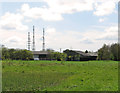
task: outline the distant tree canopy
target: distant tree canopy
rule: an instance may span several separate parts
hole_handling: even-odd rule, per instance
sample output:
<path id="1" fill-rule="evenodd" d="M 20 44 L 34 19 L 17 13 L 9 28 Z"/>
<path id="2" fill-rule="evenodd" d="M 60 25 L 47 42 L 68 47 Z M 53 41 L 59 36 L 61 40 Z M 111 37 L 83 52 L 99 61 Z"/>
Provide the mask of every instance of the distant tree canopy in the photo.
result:
<path id="1" fill-rule="evenodd" d="M 2 60 L 8 59 L 15 60 L 28 60 L 33 59 L 33 55 L 32 52 L 25 49 L 9 49 L 5 47 L 2 47 Z"/>
<path id="2" fill-rule="evenodd" d="M 55 52 L 53 49 L 49 48 L 47 49 L 46 50 L 46 51 L 51 52 Z"/>
<path id="3" fill-rule="evenodd" d="M 120 44 L 114 43 L 116 44 L 108 45 L 104 44 L 103 47 L 98 50 L 98 60 L 116 60 L 114 61 L 120 60 L 120 55 L 119 57 L 120 49 Z"/>
<path id="4" fill-rule="evenodd" d="M 78 54 L 74 51 L 67 49 L 63 51 L 63 52 L 67 54 L 67 57 L 68 61 L 75 60 L 79 60 L 80 59 L 80 55 Z"/>
<path id="5" fill-rule="evenodd" d="M 85 53 L 88 53 L 88 50 L 86 50 Z"/>
<path id="6" fill-rule="evenodd" d="M 67 54 L 58 52 L 56 52 L 53 50 L 48 52 L 50 52 L 50 53 L 48 57 L 50 58 L 48 59 L 52 59 L 60 61 L 66 60 Z"/>

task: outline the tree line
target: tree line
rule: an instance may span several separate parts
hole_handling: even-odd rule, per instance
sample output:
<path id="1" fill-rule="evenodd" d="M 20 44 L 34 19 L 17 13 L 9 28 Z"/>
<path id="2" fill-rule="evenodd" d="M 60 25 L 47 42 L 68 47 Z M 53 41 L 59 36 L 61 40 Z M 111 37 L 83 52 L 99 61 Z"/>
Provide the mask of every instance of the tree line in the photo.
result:
<path id="1" fill-rule="evenodd" d="M 33 55 L 32 52 L 25 49 L 9 49 L 5 47 L 2 47 L 2 58 L 1 56 L 2 60 L 8 59 L 13 60 L 28 60 L 33 59 Z"/>
<path id="2" fill-rule="evenodd" d="M 32 51 L 31 51 L 24 49 L 9 49 L 5 47 L 2 47 L 0 51 L 2 51 L 2 58 L 0 54 L 0 59 L 1 57 L 3 61 L 5 59 L 18 60 L 33 60 L 33 56 Z M 113 60 L 117 61 L 120 60 L 120 53 L 119 55 L 120 51 L 120 44 L 116 43 L 109 45 L 104 44 L 102 47 L 103 48 L 101 48 L 97 51 L 98 55 L 97 60 Z M 51 49 L 47 49 L 46 52 L 47 50 L 50 54 L 48 56 L 49 59 L 52 60 L 57 60 L 59 61 L 69 59 L 79 60 L 80 56 L 80 55 L 77 54 L 76 56 L 76 52 L 75 54 L 74 51 L 70 50 L 67 50 L 67 49 L 62 52 L 64 53 L 56 52 L 55 51 Z M 87 49 L 85 52 L 86 53 L 88 53 Z"/>
<path id="3" fill-rule="evenodd" d="M 2 57 L 1 55 L 2 60 L 8 59 L 13 60 L 33 60 L 34 59 L 33 56 L 32 51 L 31 51 L 24 49 L 9 49 L 5 47 L 1 47 L 3 48 L 0 48 L 2 52 Z M 48 57 L 47 55 L 48 59 L 52 60 L 56 60 L 60 61 L 65 60 L 67 55 L 65 53 L 55 52 L 55 51 L 51 49 L 49 49 L 45 50 L 49 52 L 49 53 Z"/>
<path id="4" fill-rule="evenodd" d="M 119 55 L 120 51 L 120 44 L 116 43 L 115 44 L 107 45 L 105 44 L 102 46 L 103 47 L 98 50 L 98 60 L 113 60 L 117 61 L 120 60 L 120 53 Z"/>

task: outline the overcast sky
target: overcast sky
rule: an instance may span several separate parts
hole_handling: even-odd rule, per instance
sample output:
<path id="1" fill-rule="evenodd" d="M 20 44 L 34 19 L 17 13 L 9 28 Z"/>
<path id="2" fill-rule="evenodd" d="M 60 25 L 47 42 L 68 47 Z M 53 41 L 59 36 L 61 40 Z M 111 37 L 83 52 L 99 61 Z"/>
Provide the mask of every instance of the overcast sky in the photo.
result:
<path id="1" fill-rule="evenodd" d="M 32 27 L 34 24 L 35 28 L 35 40 L 36 50 L 42 50 L 42 32 L 43 26 L 45 29 L 45 38 L 46 48 L 51 48 L 55 50 L 60 50 L 58 49 L 62 48 L 62 50 L 68 49 L 79 50 L 85 51 L 86 49 L 90 51 L 95 51 L 102 47 L 104 45 L 102 44 L 107 44 L 116 43 L 118 40 L 118 26 L 117 28 L 118 22 L 118 0 L 38 0 L 41 2 L 9 2 L 0 2 L 0 42 L 4 45 L 9 48 L 18 48 L 27 49 L 27 33 L 30 32 L 31 34 L 31 43 L 32 43 Z M 31 44 L 31 48 L 32 48 L 32 44 Z"/>

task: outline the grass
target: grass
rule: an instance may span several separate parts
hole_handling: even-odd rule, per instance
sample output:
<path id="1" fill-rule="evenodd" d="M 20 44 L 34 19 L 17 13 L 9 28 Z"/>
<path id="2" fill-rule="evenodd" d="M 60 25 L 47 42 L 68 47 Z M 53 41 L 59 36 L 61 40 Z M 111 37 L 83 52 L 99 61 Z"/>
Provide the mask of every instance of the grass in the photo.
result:
<path id="1" fill-rule="evenodd" d="M 5 91 L 43 91 L 47 90 L 48 91 L 117 91 L 118 89 L 118 62 L 114 61 L 75 61 L 71 62 L 65 61 L 67 62 L 53 61 L 20 61 L 22 60 L 17 61 L 15 60 L 11 61 L 7 60 L 9 61 L 3 61 L 2 64 L 2 90 Z"/>

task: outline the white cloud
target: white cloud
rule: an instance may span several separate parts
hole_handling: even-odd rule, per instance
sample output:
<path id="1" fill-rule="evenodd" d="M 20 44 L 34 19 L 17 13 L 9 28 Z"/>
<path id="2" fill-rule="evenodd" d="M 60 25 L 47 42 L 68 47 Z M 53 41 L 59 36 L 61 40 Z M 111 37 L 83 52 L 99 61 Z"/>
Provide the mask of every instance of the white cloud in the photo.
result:
<path id="1" fill-rule="evenodd" d="M 36 19 L 40 18 L 46 21 L 58 21 L 63 20 L 63 14 L 72 14 L 78 12 L 89 11 L 93 11 L 93 14 L 97 16 L 101 16 L 108 15 L 112 13 L 115 13 L 115 7 L 117 0 L 107 0 L 109 1 L 101 0 L 102 1 L 98 0 L 43 0 L 43 2 L 47 3 L 48 6 L 45 5 L 41 7 L 31 7 L 27 4 L 23 4 L 21 8 L 21 11 L 23 15 L 31 18 Z"/>
<path id="2" fill-rule="evenodd" d="M 94 2 L 113 2 L 118 3 L 120 1 L 118 0 L 106 0 L 108 1 L 104 0 L 94 0 Z"/>
<path id="3" fill-rule="evenodd" d="M 3 42 L 1 43 L 7 46 L 16 48 L 16 47 L 21 48 L 26 48 L 25 43 L 26 45 L 26 40 L 27 34 L 25 34 L 25 30 L 26 31 L 28 30 L 28 26 L 23 24 L 24 16 L 22 14 L 18 13 L 16 13 L 6 12 L 5 14 L 0 17 L 0 42 Z"/>
<path id="4" fill-rule="evenodd" d="M 86 38 L 88 38 L 90 41 L 91 39 L 95 41 L 97 40 L 99 42 L 101 40 L 109 41 L 114 40 L 113 42 L 117 40 L 118 36 L 118 26 L 116 25 L 112 26 L 110 26 L 103 29 L 103 31 L 95 30 L 97 31 L 91 31 L 91 30 L 84 33 L 83 32 L 83 37 Z"/>
<path id="5" fill-rule="evenodd" d="M 112 1 L 109 1 L 105 2 L 101 2 L 103 3 L 99 2 L 95 3 L 95 9 L 94 14 L 97 16 L 102 16 L 111 14 L 115 11 L 115 7 L 116 3 Z"/>
<path id="6" fill-rule="evenodd" d="M 5 40 L 6 43 L 17 43 L 18 45 L 19 41 L 20 43 L 22 39 L 21 38 L 16 36 L 13 36 Z"/>
<path id="7" fill-rule="evenodd" d="M 29 5 L 28 4 L 24 4 L 22 5 L 21 11 L 23 15 L 29 17 L 29 18 L 38 19 L 38 18 L 42 18 L 43 20 L 47 20 L 47 21 L 58 21 L 58 20 L 62 20 L 63 19 L 62 16 L 60 14 L 53 12 L 45 7 L 43 7 L 41 8 L 41 7 L 34 7 L 34 8 L 29 8 Z M 27 8 L 26 7 L 27 7 Z M 26 9 L 25 9 L 26 8 Z"/>
<path id="8" fill-rule="evenodd" d="M 54 35 L 56 33 L 56 29 L 54 28 L 47 28 L 46 30 L 46 34 L 50 35 Z"/>
<path id="9" fill-rule="evenodd" d="M 57 13 L 62 14 L 67 14 L 77 12 L 85 11 L 89 11 L 93 10 L 93 5 L 92 7 L 93 1 L 94 0 L 44 0 L 48 5 L 50 10 Z"/>
<path id="10" fill-rule="evenodd" d="M 46 41 L 46 48 L 58 49 L 59 51 L 59 48 L 65 49 L 68 48 L 70 49 L 71 46 L 73 49 L 82 50 L 86 50 L 86 49 L 90 50 L 94 50 L 94 51 L 101 47 L 103 47 L 101 46 L 105 43 L 108 44 L 117 42 L 117 25 L 114 26 L 106 27 L 103 31 L 93 30 L 94 31 L 89 30 L 86 32 L 82 32 L 70 31 L 66 31 L 62 32 L 58 31 L 54 28 L 48 28 L 44 31 L 46 31 L 45 41 L 46 39 L 45 43 Z M 42 42 L 41 40 L 41 44 L 42 46 Z M 79 35 L 79 39 L 78 37 Z"/>
<path id="11" fill-rule="evenodd" d="M 84 44 L 89 44 L 87 45 L 91 44 L 94 44 L 94 41 L 89 38 L 90 39 L 86 38 L 83 38 L 80 42 Z"/>
<path id="12" fill-rule="evenodd" d="M 24 12 L 29 11 L 30 8 L 28 4 L 23 4 L 21 8 L 21 12 L 22 11 Z"/>
<path id="13" fill-rule="evenodd" d="M 98 39 L 101 40 L 105 40 L 109 41 L 110 40 L 114 40 L 115 41 L 116 40 L 117 42 L 118 38 L 118 26 L 110 26 L 112 27 L 108 27 L 105 29 L 105 33 L 101 35 Z"/>
<path id="14" fill-rule="evenodd" d="M 7 12 L 8 13 L 5 13 L 2 17 L 1 15 L 0 22 L 0 28 L 8 30 L 15 30 L 24 31 L 28 29 L 28 27 L 27 26 L 22 24 L 22 20 L 25 18 L 20 14 L 15 14 Z"/>
<path id="15" fill-rule="evenodd" d="M 25 22 L 30 23 L 28 22 L 32 22 L 32 19 L 26 19 Z"/>
<path id="16" fill-rule="evenodd" d="M 22 33 L 19 31 L 13 31 L 15 30 L 11 31 L 4 29 L 0 29 L 0 42 L 4 45 L 10 48 L 21 48 L 25 49 L 26 48 L 27 38 L 27 33 L 22 32 Z"/>
<path id="17" fill-rule="evenodd" d="M 21 11 L 23 15 L 28 17 L 36 19 L 40 18 L 46 21 L 58 21 L 63 20 L 63 16 L 61 15 L 65 14 L 69 14 L 77 12 L 88 11 L 94 10 L 93 9 L 93 4 L 92 6 L 93 1 L 92 3 L 93 0 L 74 0 L 76 1 L 72 0 L 44 0 L 44 3 L 45 1 L 48 5 L 48 7 L 37 7 L 29 8 L 31 7 L 27 4 L 23 4 L 21 8 Z"/>
<path id="18" fill-rule="evenodd" d="M 107 19 L 104 18 L 100 18 L 99 21 L 100 22 L 102 23 L 103 22 Z"/>
<path id="19" fill-rule="evenodd" d="M 69 48 L 73 45 L 75 45 L 79 43 L 79 41 L 78 41 L 76 36 L 74 35 L 77 34 L 78 36 L 78 33 L 74 31 L 68 31 L 62 32 L 58 31 L 57 32 L 55 28 L 49 28 L 51 27 L 47 28 L 46 29 L 46 36 L 45 41 L 46 39 L 47 48 L 59 49 L 60 48 Z M 80 33 L 79 31 L 79 35 L 80 37 Z M 78 47 L 77 45 L 76 47 Z M 75 34 L 72 34 L 73 33 Z"/>

